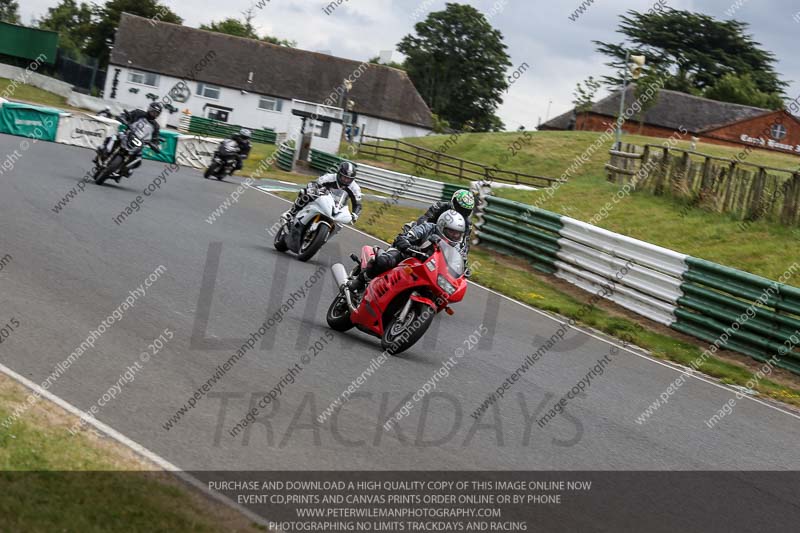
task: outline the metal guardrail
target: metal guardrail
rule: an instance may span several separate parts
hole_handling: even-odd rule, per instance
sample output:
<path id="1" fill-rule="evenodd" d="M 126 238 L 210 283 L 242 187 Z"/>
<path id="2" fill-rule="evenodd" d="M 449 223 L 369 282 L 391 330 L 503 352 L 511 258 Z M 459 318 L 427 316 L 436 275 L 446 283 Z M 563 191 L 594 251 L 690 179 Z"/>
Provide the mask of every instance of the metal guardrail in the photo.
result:
<path id="1" fill-rule="evenodd" d="M 440 182 L 359 163 L 355 163 L 358 170 L 358 182 L 362 187 L 401 198 L 431 203 L 452 195 L 455 190 L 453 186 Z M 312 148 L 310 167 L 321 172 L 335 171 L 336 168 L 344 159 Z"/>
<path id="2" fill-rule="evenodd" d="M 192 115 L 183 115 L 180 120 L 180 129 L 193 134 L 206 136 L 226 138 L 231 136 L 240 130 L 242 126 L 236 125 Z M 273 130 L 267 129 L 251 129 L 253 142 L 265 144 L 276 144 L 277 135 Z"/>
<path id="3" fill-rule="evenodd" d="M 295 149 L 283 142 L 278 148 L 277 161 L 277 166 L 282 170 L 289 172 L 293 170 L 294 159 L 295 153 Z"/>
<path id="4" fill-rule="evenodd" d="M 311 149 L 310 154 L 310 167 L 318 171 L 325 173 L 335 171 L 339 164 L 344 161 L 344 159 L 332 154 L 327 153 L 316 149 Z"/>
<path id="5" fill-rule="evenodd" d="M 709 350 L 727 349 L 741 353 L 763 362 L 771 360 L 774 365 L 800 375 L 800 289 L 608 231 L 577 220 L 513 201 L 482 194 L 479 203 L 475 233 L 477 242 L 498 251 L 527 259 L 539 270 L 550 273 L 587 291 L 597 293 L 606 288 L 606 298 L 631 311 L 681 332 L 709 342 Z"/>
<path id="6" fill-rule="evenodd" d="M 689 270 L 684 274 L 683 295 L 679 300 L 679 308 L 676 312 L 679 320 L 673 327 L 681 332 L 713 342 L 725 334 L 727 338 L 726 348 L 748 355 L 763 363 L 778 354 L 780 360 L 775 364 L 800 375 L 800 355 L 795 344 L 800 343 L 800 289 L 701 259 L 687 258 Z"/>

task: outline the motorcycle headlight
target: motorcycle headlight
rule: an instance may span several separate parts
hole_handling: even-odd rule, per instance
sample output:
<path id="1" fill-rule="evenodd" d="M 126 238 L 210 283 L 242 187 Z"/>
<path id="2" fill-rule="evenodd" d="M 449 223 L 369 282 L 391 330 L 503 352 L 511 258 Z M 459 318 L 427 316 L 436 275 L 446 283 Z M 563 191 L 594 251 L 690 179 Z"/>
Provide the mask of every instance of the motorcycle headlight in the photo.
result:
<path id="1" fill-rule="evenodd" d="M 456 287 L 449 282 L 444 276 L 440 274 L 437 279 L 438 286 L 443 290 L 449 295 L 451 295 L 456 291 Z"/>
<path id="2" fill-rule="evenodd" d="M 435 259 L 431 258 L 428 262 L 425 263 L 426 268 L 430 271 L 432 272 L 436 270 L 436 263 Z"/>

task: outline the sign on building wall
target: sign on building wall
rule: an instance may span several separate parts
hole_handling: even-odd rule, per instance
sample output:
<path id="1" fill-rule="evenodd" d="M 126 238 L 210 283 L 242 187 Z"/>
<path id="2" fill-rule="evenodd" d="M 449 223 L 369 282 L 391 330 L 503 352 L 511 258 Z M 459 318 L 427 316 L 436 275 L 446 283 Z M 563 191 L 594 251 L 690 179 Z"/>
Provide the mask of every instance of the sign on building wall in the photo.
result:
<path id="1" fill-rule="evenodd" d="M 800 144 L 795 145 L 782 143 L 771 138 L 755 137 L 745 134 L 741 134 L 740 139 L 741 141 L 751 145 L 758 146 L 764 148 L 769 148 L 795 152 L 796 153 L 800 153 Z"/>

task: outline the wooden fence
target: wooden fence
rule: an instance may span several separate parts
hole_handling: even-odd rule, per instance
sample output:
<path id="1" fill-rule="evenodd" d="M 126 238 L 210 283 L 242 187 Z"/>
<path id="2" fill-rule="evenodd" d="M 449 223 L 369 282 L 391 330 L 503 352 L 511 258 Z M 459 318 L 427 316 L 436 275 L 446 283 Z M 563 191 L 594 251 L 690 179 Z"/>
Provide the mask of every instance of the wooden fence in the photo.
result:
<path id="1" fill-rule="evenodd" d="M 653 144 L 640 145 L 624 144 L 617 150 L 610 150 L 610 162 L 605 166 L 609 181 L 622 185 L 626 184 L 659 196 L 670 196 L 687 200 L 691 204 L 713 212 L 729 213 L 742 220 L 751 221 L 762 219 L 789 225 L 800 225 L 800 158 L 796 169 L 785 169 L 758 165 L 683 149 Z"/>
<path id="2" fill-rule="evenodd" d="M 553 178 L 505 170 L 475 162 L 447 155 L 441 151 L 430 150 L 404 141 L 366 135 L 362 135 L 359 150 L 360 155 L 388 159 L 394 162 L 401 161 L 415 165 L 415 172 L 420 174 L 439 175 L 446 175 L 469 181 L 496 181 L 526 185 L 534 187 L 547 187 L 557 180 Z"/>

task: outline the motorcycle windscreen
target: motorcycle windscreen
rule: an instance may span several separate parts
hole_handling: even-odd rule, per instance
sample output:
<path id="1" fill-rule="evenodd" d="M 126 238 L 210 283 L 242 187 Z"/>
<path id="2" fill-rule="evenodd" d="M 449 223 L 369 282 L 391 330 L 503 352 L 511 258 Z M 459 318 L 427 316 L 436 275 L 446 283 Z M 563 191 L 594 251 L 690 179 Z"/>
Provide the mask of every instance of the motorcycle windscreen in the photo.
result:
<path id="1" fill-rule="evenodd" d="M 449 274 L 454 278 L 460 278 L 464 273 L 464 262 L 462 257 L 460 251 L 443 240 L 440 243 L 440 247 L 448 267 Z"/>

